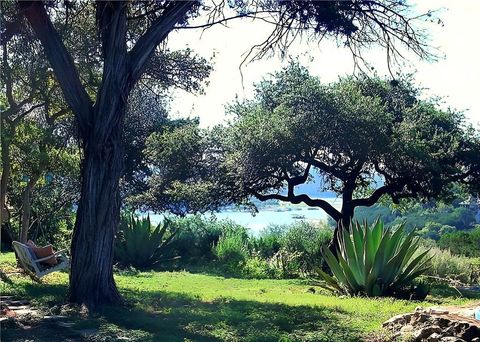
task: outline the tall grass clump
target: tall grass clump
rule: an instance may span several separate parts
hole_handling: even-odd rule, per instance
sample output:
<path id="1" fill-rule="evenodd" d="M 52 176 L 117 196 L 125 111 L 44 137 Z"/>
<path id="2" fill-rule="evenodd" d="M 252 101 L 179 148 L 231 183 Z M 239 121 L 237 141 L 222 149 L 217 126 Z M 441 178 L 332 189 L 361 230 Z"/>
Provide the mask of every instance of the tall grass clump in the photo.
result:
<path id="1" fill-rule="evenodd" d="M 450 250 L 445 250 L 435 247 L 431 249 L 433 257 L 431 262 L 432 266 L 426 273 L 426 275 L 434 277 L 443 280 L 449 281 L 454 283 L 459 282 L 465 284 L 480 284 L 480 259 L 476 258 L 471 258 L 452 254 Z"/>
<path id="2" fill-rule="evenodd" d="M 252 249 L 269 261 L 272 267 L 276 268 L 277 277 L 291 277 L 311 273 L 315 268 L 322 267 L 323 259 L 321 251 L 322 247 L 328 245 L 333 235 L 333 230 L 328 227 L 326 223 L 312 223 L 305 221 L 301 221 L 288 225 L 273 225 L 268 227 L 256 238 L 252 241 Z"/>
<path id="3" fill-rule="evenodd" d="M 213 252 L 220 263 L 228 272 L 237 273 L 239 269 L 243 267 L 245 262 L 248 257 L 248 253 L 247 242 L 248 236 L 241 231 L 228 231 L 221 235 L 218 241 L 213 248 Z"/>
<path id="4" fill-rule="evenodd" d="M 170 249 L 172 256 L 177 255 L 181 257 L 180 261 L 185 264 L 193 264 L 209 262 L 215 260 L 216 257 L 211 248 L 217 244 L 221 236 L 231 232 L 241 231 L 243 235 L 247 236 L 247 229 L 229 220 L 218 220 L 213 216 L 209 217 L 205 217 L 198 215 L 193 215 L 187 217 L 172 219 L 172 224 L 178 231 L 177 235 L 170 245 Z"/>

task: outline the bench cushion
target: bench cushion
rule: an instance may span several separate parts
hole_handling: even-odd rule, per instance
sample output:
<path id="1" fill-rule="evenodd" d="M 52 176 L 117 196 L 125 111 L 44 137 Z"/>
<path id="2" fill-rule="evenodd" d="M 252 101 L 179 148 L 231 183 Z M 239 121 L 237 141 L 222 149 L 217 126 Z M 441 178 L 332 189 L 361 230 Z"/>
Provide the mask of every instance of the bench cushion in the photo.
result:
<path id="1" fill-rule="evenodd" d="M 41 262 L 44 263 L 50 266 L 56 265 L 57 261 L 54 255 L 53 256 L 54 252 L 52 245 L 48 245 L 44 247 L 30 247 L 34 252 L 36 256 L 36 259 L 39 259 L 47 257 L 51 255 L 52 257 L 48 259 Z"/>

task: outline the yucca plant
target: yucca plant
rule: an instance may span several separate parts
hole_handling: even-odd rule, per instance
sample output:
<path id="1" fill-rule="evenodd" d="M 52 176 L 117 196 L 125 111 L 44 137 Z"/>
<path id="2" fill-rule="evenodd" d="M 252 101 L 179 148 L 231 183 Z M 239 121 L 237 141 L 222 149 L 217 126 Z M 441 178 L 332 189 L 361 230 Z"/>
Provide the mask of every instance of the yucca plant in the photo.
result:
<path id="1" fill-rule="evenodd" d="M 419 238 L 415 237 L 413 232 L 406 234 L 403 224 L 395 230 L 385 229 L 382 220 L 377 220 L 371 229 L 366 222 L 362 225 L 357 222 L 352 224 L 349 230 L 344 229 L 339 234 L 339 249 L 336 256 L 326 247 L 322 247 L 322 253 L 334 277 L 330 276 L 319 269 L 319 274 L 326 283 L 329 289 L 349 295 L 358 295 L 377 296 L 392 295 L 411 284 L 414 279 L 426 271 L 430 266 L 431 257 L 428 256 L 428 250 L 418 253 Z"/>
<path id="2" fill-rule="evenodd" d="M 164 253 L 166 248 L 172 240 L 178 230 L 171 230 L 172 225 L 170 220 L 166 219 L 155 227 L 151 224 L 149 216 L 141 218 L 137 217 L 132 213 L 122 215 L 120 223 L 119 231 L 116 238 L 115 245 L 115 256 L 118 261 L 125 265 L 131 265 L 135 267 L 147 267 L 159 261 Z"/>

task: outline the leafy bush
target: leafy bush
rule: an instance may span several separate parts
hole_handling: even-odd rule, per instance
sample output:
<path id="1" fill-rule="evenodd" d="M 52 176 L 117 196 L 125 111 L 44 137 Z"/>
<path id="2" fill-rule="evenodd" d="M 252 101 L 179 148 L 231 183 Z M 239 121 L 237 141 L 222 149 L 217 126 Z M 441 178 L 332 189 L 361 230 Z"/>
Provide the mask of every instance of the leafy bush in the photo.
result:
<path id="1" fill-rule="evenodd" d="M 423 228 L 418 231 L 419 236 L 420 236 L 427 239 L 431 239 L 437 241 L 445 234 L 454 232 L 456 229 L 455 227 L 447 225 L 444 225 L 437 222 L 427 222 Z"/>
<path id="2" fill-rule="evenodd" d="M 221 265 L 229 272 L 233 273 L 237 273 L 242 268 L 244 263 L 248 256 L 248 251 L 246 241 L 246 236 L 239 232 L 227 232 L 221 236 L 216 245 L 214 245 L 213 250 L 214 253 Z"/>
<path id="3" fill-rule="evenodd" d="M 274 255 L 282 247 L 283 239 L 284 234 L 285 236 L 285 231 L 282 226 L 269 226 L 262 231 L 258 237 L 254 237 L 250 239 L 249 249 L 254 251 L 259 254 L 259 256 L 266 259 Z"/>
<path id="4" fill-rule="evenodd" d="M 328 245 L 333 235 L 333 231 L 325 224 L 313 224 L 305 221 L 301 221 L 288 225 L 275 225 L 267 227 L 257 238 L 252 238 L 250 244 L 250 248 L 266 259 L 282 274 L 289 277 L 296 276 L 310 272 L 314 269 L 322 266 L 323 258 L 321 254 L 321 250 L 322 246 Z"/>
<path id="5" fill-rule="evenodd" d="M 171 221 L 166 219 L 155 227 L 151 225 L 149 216 L 142 218 L 138 218 L 132 213 L 122 215 L 119 230 L 115 242 L 115 258 L 121 263 L 125 265 L 129 265 L 140 268 L 150 266 L 159 261 L 164 254 L 166 248 L 175 235 L 177 231 L 171 228 Z"/>
<path id="6" fill-rule="evenodd" d="M 268 263 L 271 270 L 272 277 L 279 279 L 291 278 L 295 278 L 306 273 L 302 269 L 302 254 L 297 251 L 291 251 L 284 247 L 283 247 L 269 259 L 268 258 Z"/>
<path id="7" fill-rule="evenodd" d="M 335 278 L 320 270 L 318 272 L 329 288 L 336 291 L 350 295 L 357 295 L 378 296 L 398 294 L 411 284 L 414 279 L 428 270 L 430 260 L 427 256 L 428 250 L 414 256 L 419 246 L 419 239 L 414 237 L 414 231 L 406 236 L 404 226 L 399 226 L 395 231 L 384 228 L 383 222 L 379 220 L 370 228 L 366 223 L 363 227 L 357 222 L 350 227 L 351 234 L 344 230 L 339 233 L 339 250 L 336 257 L 326 246 L 321 250 Z"/>
<path id="8" fill-rule="evenodd" d="M 480 226 L 477 225 L 475 229 L 467 231 L 459 231 L 445 234 L 441 237 L 438 243 L 439 247 L 445 249 L 449 249 L 453 254 L 462 255 L 469 257 L 480 257 Z"/>
<path id="9" fill-rule="evenodd" d="M 322 266 L 323 257 L 321 251 L 322 247 L 327 246 L 330 242 L 333 236 L 333 230 L 324 225 L 319 225 L 311 224 L 307 222 L 301 221 L 290 226 L 282 240 L 282 245 L 289 253 L 300 253 L 300 256 L 298 260 L 299 265 L 298 270 L 303 273 L 308 273 L 317 268 Z"/>
<path id="10" fill-rule="evenodd" d="M 218 220 L 214 217 L 205 218 L 199 215 L 194 215 L 181 218 L 172 219 L 172 225 L 179 232 L 172 242 L 169 249 L 172 256 L 180 255 L 182 263 L 194 263 L 210 261 L 216 258 L 212 251 L 212 247 L 218 243 L 221 235 L 229 232 L 240 231 L 242 235 L 247 236 L 247 229 L 229 220 Z"/>
<path id="11" fill-rule="evenodd" d="M 242 271 L 243 275 L 248 278 L 259 279 L 265 279 L 273 277 L 273 272 L 269 264 L 265 259 L 258 256 L 251 256 L 253 257 L 248 257 L 245 261 Z"/>
<path id="12" fill-rule="evenodd" d="M 370 207 L 359 207 L 355 208 L 354 219 L 359 222 L 367 221 L 368 224 L 374 224 L 377 217 L 381 217 L 385 225 L 393 221 L 400 216 L 399 212 L 391 208 L 377 203 Z M 332 225 L 337 225 L 334 220 Z"/>
<path id="13" fill-rule="evenodd" d="M 475 259 L 462 256 L 453 255 L 449 250 L 444 250 L 437 248 L 432 248 L 432 267 L 426 271 L 426 275 L 432 276 L 438 278 L 456 281 L 466 284 L 476 284 L 480 283 L 480 259 Z"/>
<path id="14" fill-rule="evenodd" d="M 419 227 L 425 227 L 430 222 L 439 224 L 443 226 L 450 226 L 454 227 L 458 230 L 463 230 L 472 228 L 475 223 L 475 211 L 468 208 L 460 207 L 455 207 L 450 205 L 438 204 L 431 208 L 423 208 L 422 206 L 418 205 L 394 220 L 389 226 L 392 226 L 404 223 L 406 230 L 409 231 Z"/>

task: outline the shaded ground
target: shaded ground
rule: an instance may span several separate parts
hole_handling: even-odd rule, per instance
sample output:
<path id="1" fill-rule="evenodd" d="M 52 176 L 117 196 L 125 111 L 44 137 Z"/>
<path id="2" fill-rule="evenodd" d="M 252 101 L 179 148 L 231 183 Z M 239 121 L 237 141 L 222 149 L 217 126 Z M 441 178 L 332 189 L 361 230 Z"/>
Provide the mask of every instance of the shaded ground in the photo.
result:
<path id="1" fill-rule="evenodd" d="M 117 284 L 130 305 L 123 307 L 105 307 L 96 316 L 90 317 L 82 313 L 81 309 L 63 305 L 67 289 L 68 274 L 60 272 L 45 277 L 45 284 L 34 284 L 29 278 L 16 275 L 8 276 L 8 281 L 3 281 L 1 287 L 2 293 L 29 300 L 42 313 L 37 317 L 28 317 L 19 324 L 12 319 L 2 326 L 2 341 L 122 341 L 325 341 L 358 341 L 380 329 L 382 322 L 396 314 L 412 311 L 417 305 L 428 306 L 440 303 L 446 305 L 468 303 L 467 299 L 435 297 L 426 302 L 413 302 L 388 299 L 342 298 L 329 295 L 319 288 L 310 286 L 307 282 L 296 280 L 249 280 L 183 272 L 125 272 L 116 275 Z M 14 269 L 14 261 L 11 255 L 1 255 L 0 268 L 8 274 Z M 43 316 L 62 315 L 67 317 L 53 319 Z"/>

